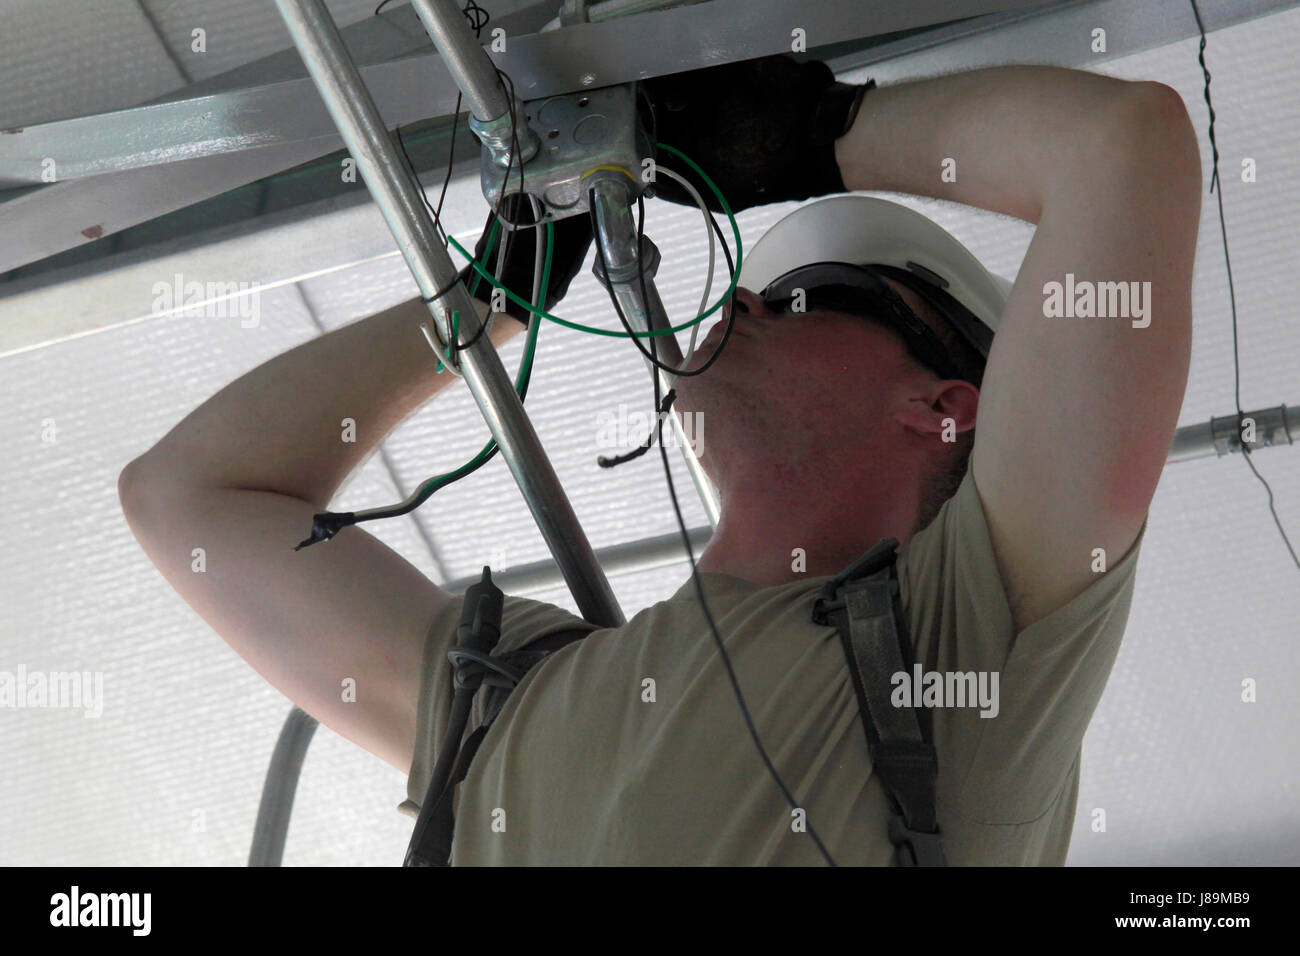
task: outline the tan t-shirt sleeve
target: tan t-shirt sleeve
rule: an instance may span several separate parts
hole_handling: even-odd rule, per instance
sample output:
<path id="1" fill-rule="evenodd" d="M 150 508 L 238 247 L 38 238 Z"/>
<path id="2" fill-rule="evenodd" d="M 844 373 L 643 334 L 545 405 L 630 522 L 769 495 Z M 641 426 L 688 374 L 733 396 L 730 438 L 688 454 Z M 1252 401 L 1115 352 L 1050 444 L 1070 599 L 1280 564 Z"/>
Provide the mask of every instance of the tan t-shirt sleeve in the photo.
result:
<path id="1" fill-rule="evenodd" d="M 1064 854 L 1063 845 L 1053 848 L 1047 830 L 1067 836 L 1072 822 L 1082 737 L 1104 690 L 1127 623 L 1145 521 L 1127 554 L 1108 556 L 1109 567 L 1071 600 L 1017 634 L 972 470 L 932 525 L 914 538 L 900 566 L 904 603 L 917 658 L 927 670 L 973 672 L 997 675 L 996 715 L 990 706 L 933 709 L 934 737 L 941 768 L 938 799 L 939 818 L 945 830 L 963 829 L 963 845 L 989 844 L 988 857 L 1042 856 L 1046 862 Z M 991 828 L 982 838 L 972 828 Z"/>
<path id="2" fill-rule="evenodd" d="M 414 756 L 407 783 L 407 799 L 396 808 L 410 817 L 416 817 L 429 785 L 439 746 L 448 727 L 453 692 L 452 669 L 446 655 L 455 642 L 463 601 L 458 599 L 438 611 L 430 623 L 425 642 L 421 671 Z M 507 594 L 503 600 L 501 638 L 492 653 L 500 655 L 522 649 L 529 643 L 556 632 L 573 629 L 596 630 L 597 626 L 553 605 Z M 487 694 L 478 693 L 463 737 L 467 737 L 481 722 Z"/>

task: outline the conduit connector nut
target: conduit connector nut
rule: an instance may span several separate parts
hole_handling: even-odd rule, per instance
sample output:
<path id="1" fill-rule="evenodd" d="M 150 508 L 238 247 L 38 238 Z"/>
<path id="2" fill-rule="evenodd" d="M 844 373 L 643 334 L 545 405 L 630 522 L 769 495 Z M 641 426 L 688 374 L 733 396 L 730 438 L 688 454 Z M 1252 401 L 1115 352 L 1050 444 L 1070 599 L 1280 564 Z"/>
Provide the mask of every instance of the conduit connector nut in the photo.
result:
<path id="1" fill-rule="evenodd" d="M 509 164 L 512 146 L 511 111 L 507 110 L 501 116 L 489 121 L 480 120 L 471 113 L 468 124 L 472 132 L 489 151 L 495 164 L 504 167 Z M 523 164 L 531 160 L 540 148 L 539 138 L 527 123 L 523 105 L 516 100 L 514 114 L 518 126 L 517 133 L 521 154 L 517 162 Z"/>

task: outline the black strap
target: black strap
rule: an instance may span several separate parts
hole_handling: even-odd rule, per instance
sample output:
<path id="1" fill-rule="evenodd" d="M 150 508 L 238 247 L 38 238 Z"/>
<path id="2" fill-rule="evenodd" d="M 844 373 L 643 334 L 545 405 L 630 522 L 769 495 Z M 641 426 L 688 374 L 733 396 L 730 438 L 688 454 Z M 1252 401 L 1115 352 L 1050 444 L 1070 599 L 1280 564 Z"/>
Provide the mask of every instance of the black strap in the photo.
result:
<path id="1" fill-rule="evenodd" d="M 452 806 L 454 789 L 466 777 L 471 762 L 488 730 L 487 725 L 481 725 L 470 736 L 459 750 L 450 779 L 437 799 L 429 816 L 428 829 L 420 843 L 420 849 L 412 865 L 437 866 L 449 866 L 455 821 Z"/>
<path id="2" fill-rule="evenodd" d="M 449 866 L 455 823 L 452 806 L 455 788 L 463 781 L 483 740 L 514 688 L 531 669 L 555 651 L 588 636 L 592 629 L 574 629 L 550 634 L 530 643 L 520 650 L 505 655 L 486 655 L 460 647 L 451 649 L 447 654 L 455 669 L 456 697 L 453 702 L 453 718 L 462 710 L 467 712 L 469 703 L 462 695 L 471 698 L 479 686 L 488 686 L 491 690 L 482 722 L 456 751 L 453 764 L 445 786 L 436 795 L 437 775 L 432 776 L 405 861 L 406 866 Z M 439 762 L 463 732 L 466 721 L 462 718 L 451 722 L 439 750 Z"/>
<path id="3" fill-rule="evenodd" d="M 894 673 L 910 673 L 913 655 L 902 609 L 896 566 L 897 539 L 886 539 L 829 582 L 814 607 L 814 622 L 836 625 L 846 655 L 873 766 L 896 810 L 889 824 L 889 838 L 897 849 L 898 864 L 906 866 L 944 866 L 936 808 L 937 755 L 931 742 L 929 714 L 911 707 L 895 707 L 891 701 Z"/>

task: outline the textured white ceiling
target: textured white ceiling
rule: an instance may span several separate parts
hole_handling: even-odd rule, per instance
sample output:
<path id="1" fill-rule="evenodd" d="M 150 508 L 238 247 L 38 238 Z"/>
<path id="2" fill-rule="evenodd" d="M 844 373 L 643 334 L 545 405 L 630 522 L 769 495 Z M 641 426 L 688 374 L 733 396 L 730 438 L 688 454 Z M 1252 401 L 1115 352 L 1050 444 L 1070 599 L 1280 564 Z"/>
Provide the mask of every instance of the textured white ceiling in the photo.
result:
<path id="1" fill-rule="evenodd" d="M 5 29 L 0 41 L 0 129 L 132 107 L 284 49 L 292 44 L 274 4 L 265 0 L 224 0 L 218 4 L 200 0 L 6 0 L 0 7 Z M 341 29 L 372 14 L 379 0 L 327 0 L 327 6 Z M 203 29 L 203 50 L 195 51 L 194 30 Z"/>
<path id="2" fill-rule="evenodd" d="M 318 332 L 352 321 L 416 293 L 400 259 L 394 256 L 261 294 L 261 326 L 186 316 L 155 319 L 0 359 L 7 414 L 0 416 L 0 474 L 8 496 L 0 558 L 0 669 L 103 671 L 106 703 L 99 720 L 72 711 L 0 710 L 0 864 L 239 865 L 245 862 L 266 765 L 289 702 L 254 673 L 175 595 L 137 547 L 120 514 L 114 485 L 120 468 L 222 385 Z M 1087 740 L 1071 864 L 1300 864 L 1297 621 L 1300 617 L 1300 578 L 1271 520 L 1265 493 L 1240 456 L 1170 465 L 1153 503 L 1126 640 Z M 1300 337 L 1293 310 L 1300 293 L 1295 250 L 1300 231 L 1300 83 L 1292 64 L 1300 13 L 1295 11 L 1214 33 L 1208 46 L 1239 316 L 1242 408 L 1300 402 Z M 540 341 L 528 409 L 595 547 L 675 531 L 658 456 L 650 455 L 609 473 L 595 467 L 595 415 L 622 402 L 648 408 L 651 388 L 641 358 L 626 343 L 547 326 Z M 404 797 L 404 776 L 322 727 L 311 745 L 298 792 L 284 864 L 398 864 L 412 823 L 393 809 Z M 471 478 L 440 492 L 417 514 L 438 550 L 434 560 L 410 518 L 374 524 L 370 529 L 438 581 L 469 574 L 503 541 L 511 566 L 548 555 L 500 455 Z M 68 84 L 58 107 L 70 115 L 131 104 L 180 85 L 175 69 L 130 1 L 58 4 L 60 24 L 99 27 L 93 46 L 105 80 L 87 84 L 50 69 L 51 82 Z M 1216 204 L 1206 197 L 1196 274 L 1196 330 L 1183 425 L 1233 411 L 1232 331 Z M 487 436 L 467 391 L 458 385 L 401 425 L 386 444 L 403 488 L 467 459 Z M 666 254 L 658 285 L 672 316 L 686 316 L 697 306 L 707 244 L 696 212 L 650 201 L 647 228 Z M 997 272 L 1014 275 L 1031 235 L 1029 225 L 957 207 L 908 199 L 946 226 Z M 1202 133 L 1207 184 L 1210 155 L 1195 40 L 1098 66 L 1100 72 L 1166 82 L 1181 91 Z M 1300 544 L 1300 453 L 1293 447 L 1260 452 L 1253 460 L 1272 486 L 1281 520 Z M 36 65 L 71 41 L 42 27 L 33 2 L 8 19 L 0 54 L 23 53 Z M 680 566 L 612 579 L 626 614 L 668 596 L 686 577 Z M 345 509 L 392 501 L 398 494 L 377 456 L 359 471 L 334 506 Z M 616 328 L 603 293 L 585 269 L 562 310 L 577 321 Z M 148 2 L 167 36 L 182 35 L 197 4 Z M 261 56 L 253 4 L 239 3 L 242 14 L 219 17 Z M 791 205 L 755 209 L 740 219 L 747 247 Z M 0 100 L 3 115 L 49 107 L 48 86 Z M 679 464 L 674 473 L 690 525 L 705 520 Z M 1237 172 L 1245 155 L 1258 161 L 1259 182 L 1243 185 Z M 1242 677 L 1259 681 L 1259 703 L 1239 702 Z M 1089 830 L 1091 810 L 1107 810 L 1107 833 Z M 574 610 L 566 591 L 531 595 Z M 517 367 L 521 342 L 502 350 L 507 368 Z M 452 228 L 477 231 L 483 212 Z M 53 421 L 57 441 L 41 441 Z"/>

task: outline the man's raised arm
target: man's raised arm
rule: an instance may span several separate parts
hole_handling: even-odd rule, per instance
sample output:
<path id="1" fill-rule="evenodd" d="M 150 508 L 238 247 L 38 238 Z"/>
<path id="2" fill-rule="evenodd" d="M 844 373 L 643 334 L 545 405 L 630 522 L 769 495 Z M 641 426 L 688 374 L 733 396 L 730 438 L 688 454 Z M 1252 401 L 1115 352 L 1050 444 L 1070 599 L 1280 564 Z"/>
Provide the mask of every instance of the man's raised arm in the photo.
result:
<path id="1" fill-rule="evenodd" d="M 171 585 L 241 657 L 297 705 L 340 734 L 407 773 L 412 759 L 422 653 L 431 617 L 451 598 L 396 552 L 359 527 L 346 527 L 333 539 L 295 553 L 293 546 L 310 535 L 314 513 L 325 510 L 343 480 L 401 420 L 456 378 L 449 372 L 434 373 L 438 362 L 418 328 L 429 316 L 423 302 L 414 299 L 305 343 L 255 368 L 208 399 L 120 474 L 119 493 L 126 519 L 145 552 Z M 523 328 L 514 319 L 498 315 L 489 335 L 498 346 Z M 341 681 L 355 680 L 355 700 L 344 700 Z M 344 441 L 344 418 L 355 422 L 355 441 Z M 483 424 L 467 420 L 466 427 L 487 432 Z"/>
<path id="2" fill-rule="evenodd" d="M 1093 577 L 1093 548 L 1104 548 L 1108 567 L 1117 563 L 1138 536 L 1163 468 L 1185 391 L 1191 344 L 1191 288 L 1202 182 L 1195 132 L 1179 94 L 1161 83 L 1124 81 L 1075 70 L 1014 65 L 953 74 L 867 92 L 853 128 L 836 143 L 836 157 L 847 189 L 895 191 L 958 201 L 1038 224 L 993 342 L 983 381 L 971 464 L 1018 629 L 1044 617 L 1086 588 Z"/>

